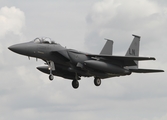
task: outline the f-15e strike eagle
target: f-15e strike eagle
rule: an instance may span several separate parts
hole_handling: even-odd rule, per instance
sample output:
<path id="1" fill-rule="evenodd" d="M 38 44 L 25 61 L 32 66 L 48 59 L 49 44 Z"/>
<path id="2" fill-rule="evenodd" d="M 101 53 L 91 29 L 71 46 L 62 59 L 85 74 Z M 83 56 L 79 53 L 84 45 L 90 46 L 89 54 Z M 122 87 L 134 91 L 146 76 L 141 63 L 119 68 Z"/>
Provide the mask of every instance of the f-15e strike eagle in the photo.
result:
<path id="1" fill-rule="evenodd" d="M 138 68 L 138 61 L 149 60 L 155 60 L 155 58 L 153 57 L 139 57 L 139 50 L 140 36 L 134 35 L 133 34 L 134 38 L 125 56 L 116 56 L 112 55 L 113 44 L 113 40 L 105 39 L 107 40 L 100 54 L 99 55 L 95 54 L 91 54 L 77 51 L 72 49 L 68 49 L 56 43 L 50 39 L 48 38 L 37 38 L 34 40 L 30 42 L 13 45 L 9 47 L 10 50 L 19 54 L 24 55 L 29 57 L 33 57 L 41 59 L 46 62 L 46 66 L 41 66 L 37 67 L 37 69 L 44 73 L 49 74 L 49 79 L 52 80 L 54 79 L 53 75 L 62 77 L 66 79 L 71 79 L 72 81 L 72 85 L 75 89 L 79 87 L 79 83 L 78 80 L 80 80 L 82 76 L 85 77 L 94 77 L 94 84 L 98 87 L 101 83 L 101 79 L 129 75 L 134 72 L 137 73 L 145 73 L 160 72 L 164 72 L 163 70 L 147 69 L 142 69 Z"/>

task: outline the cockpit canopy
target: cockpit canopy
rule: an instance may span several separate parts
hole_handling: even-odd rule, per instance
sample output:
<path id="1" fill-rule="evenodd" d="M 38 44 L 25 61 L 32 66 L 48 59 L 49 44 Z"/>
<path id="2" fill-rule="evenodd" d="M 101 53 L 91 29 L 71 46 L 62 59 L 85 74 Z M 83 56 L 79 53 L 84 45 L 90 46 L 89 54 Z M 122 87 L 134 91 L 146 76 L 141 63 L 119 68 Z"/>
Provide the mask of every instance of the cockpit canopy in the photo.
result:
<path id="1" fill-rule="evenodd" d="M 58 44 L 56 43 L 52 40 L 50 40 L 52 39 L 47 37 L 43 37 L 41 38 L 36 38 L 34 39 L 34 43 L 38 43 L 49 44 Z"/>

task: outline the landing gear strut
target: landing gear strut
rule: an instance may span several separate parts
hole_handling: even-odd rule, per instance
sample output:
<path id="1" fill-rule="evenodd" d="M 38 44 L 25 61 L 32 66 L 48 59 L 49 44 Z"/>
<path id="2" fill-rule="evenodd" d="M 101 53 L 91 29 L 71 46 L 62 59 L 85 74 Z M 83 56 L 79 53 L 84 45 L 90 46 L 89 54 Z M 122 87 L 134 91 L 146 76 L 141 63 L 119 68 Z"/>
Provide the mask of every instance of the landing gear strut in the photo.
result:
<path id="1" fill-rule="evenodd" d="M 49 68 L 50 72 L 49 78 L 51 81 L 55 78 L 54 77 L 52 73 L 52 70 L 55 70 L 55 66 L 53 61 L 49 61 L 48 64 L 49 64 Z"/>
<path id="2" fill-rule="evenodd" d="M 100 86 L 101 84 L 101 79 L 96 77 L 95 76 L 94 83 L 96 86 Z"/>
<path id="3" fill-rule="evenodd" d="M 75 73 L 75 77 L 72 82 L 72 86 L 75 90 L 76 89 L 79 87 L 79 84 L 78 80 L 82 79 L 76 74 L 78 73 Z"/>

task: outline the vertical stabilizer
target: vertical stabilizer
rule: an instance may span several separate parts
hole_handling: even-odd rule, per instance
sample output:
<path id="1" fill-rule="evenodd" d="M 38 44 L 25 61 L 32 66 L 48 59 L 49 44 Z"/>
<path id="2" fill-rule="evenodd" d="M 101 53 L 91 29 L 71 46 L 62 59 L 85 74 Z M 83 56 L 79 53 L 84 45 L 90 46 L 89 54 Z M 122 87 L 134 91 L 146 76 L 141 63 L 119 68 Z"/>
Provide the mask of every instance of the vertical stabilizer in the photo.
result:
<path id="1" fill-rule="evenodd" d="M 113 47 L 113 41 L 108 39 L 104 39 L 107 40 L 101 52 L 100 53 L 100 54 L 105 55 L 112 55 Z"/>
<path id="2" fill-rule="evenodd" d="M 140 40 L 140 36 L 134 35 L 133 34 L 134 38 L 125 56 L 129 56 L 127 57 L 134 56 L 139 56 L 139 52 Z M 134 67 L 132 68 L 138 68 L 138 61 L 135 61 L 136 65 L 137 66 L 133 66 L 130 68 Z"/>

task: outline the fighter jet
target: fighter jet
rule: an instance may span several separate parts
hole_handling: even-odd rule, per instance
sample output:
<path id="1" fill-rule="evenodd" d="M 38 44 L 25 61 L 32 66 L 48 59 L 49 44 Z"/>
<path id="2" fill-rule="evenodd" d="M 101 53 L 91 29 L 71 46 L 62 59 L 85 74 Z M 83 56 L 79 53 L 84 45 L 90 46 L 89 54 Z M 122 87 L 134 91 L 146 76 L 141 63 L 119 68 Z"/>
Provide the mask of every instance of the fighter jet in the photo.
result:
<path id="1" fill-rule="evenodd" d="M 112 77 L 117 77 L 122 76 L 129 75 L 134 72 L 135 73 L 145 73 L 164 72 L 163 70 L 149 69 L 144 69 L 138 68 L 138 63 L 139 61 L 148 60 L 155 60 L 155 58 L 153 57 L 139 57 L 139 50 L 140 36 L 134 35 L 133 34 L 134 38 L 125 56 L 118 56 L 112 55 L 113 47 L 113 41 L 108 39 L 106 39 L 106 43 L 103 48 L 100 54 L 93 54 L 81 52 L 72 49 L 68 49 L 55 42 L 48 38 L 37 38 L 32 41 L 24 43 L 13 45 L 9 47 L 10 50 L 16 53 L 30 57 L 34 57 L 40 59 L 44 61 L 46 65 L 37 67 L 38 70 L 44 73 L 49 74 L 49 79 L 52 80 L 54 79 L 54 75 L 57 76 L 72 80 L 72 87 L 76 89 L 80 86 L 78 80 L 80 80 L 82 76 L 83 77 L 94 77 L 94 83 L 97 87 L 101 85 L 101 79 L 104 79 Z"/>

